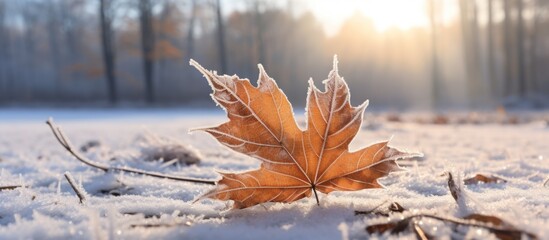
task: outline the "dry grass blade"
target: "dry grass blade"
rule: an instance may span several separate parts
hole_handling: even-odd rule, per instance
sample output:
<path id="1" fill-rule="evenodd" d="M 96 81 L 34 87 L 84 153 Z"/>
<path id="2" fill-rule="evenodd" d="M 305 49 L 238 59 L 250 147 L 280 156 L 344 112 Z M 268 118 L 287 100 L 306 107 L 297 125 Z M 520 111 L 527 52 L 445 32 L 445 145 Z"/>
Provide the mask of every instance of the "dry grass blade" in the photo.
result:
<path id="1" fill-rule="evenodd" d="M 84 204 L 86 201 L 86 196 L 84 192 L 76 183 L 70 172 L 65 172 L 64 175 L 67 181 L 71 187 L 78 197 L 80 201 L 81 204 Z"/>
<path id="2" fill-rule="evenodd" d="M 77 151 L 75 149 L 63 132 L 60 127 L 55 124 L 51 118 L 45 123 L 47 123 L 58 142 L 73 156 L 78 160 L 83 163 L 87 165 L 95 168 L 100 169 L 106 172 L 111 171 L 117 171 L 140 174 L 153 177 L 169 179 L 172 180 L 206 184 L 215 185 L 217 181 L 199 179 L 169 175 L 158 173 L 150 172 L 142 170 L 129 168 L 125 167 L 113 167 L 101 164 L 93 161 L 87 158 L 82 155 Z"/>
<path id="3" fill-rule="evenodd" d="M 426 234 L 419 224 L 417 220 L 413 220 L 415 221 L 412 221 L 412 228 L 417 238 L 417 239 L 422 240 L 426 240 L 431 239 L 433 238 Z"/>

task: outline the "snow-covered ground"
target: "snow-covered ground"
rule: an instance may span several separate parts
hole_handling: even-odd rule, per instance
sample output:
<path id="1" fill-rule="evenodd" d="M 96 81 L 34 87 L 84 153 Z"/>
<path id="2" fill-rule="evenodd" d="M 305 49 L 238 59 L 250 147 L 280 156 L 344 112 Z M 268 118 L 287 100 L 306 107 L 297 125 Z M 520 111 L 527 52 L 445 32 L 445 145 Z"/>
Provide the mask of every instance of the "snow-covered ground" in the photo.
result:
<path id="1" fill-rule="evenodd" d="M 385 222 L 387 217 L 355 216 L 354 210 L 369 210 L 386 201 L 395 202 L 412 211 L 459 217 L 474 212 L 498 216 L 519 228 L 535 234 L 542 239 L 549 239 L 549 186 L 543 188 L 542 183 L 549 175 L 549 127 L 547 121 L 533 121 L 515 125 L 491 123 L 478 125 L 464 124 L 433 125 L 410 122 L 387 122 L 385 117 L 367 115 L 363 128 L 350 147 L 354 148 L 393 137 L 390 145 L 406 150 L 424 152 L 425 159 L 407 166 L 410 171 L 395 173 L 381 180 L 387 188 L 349 192 L 341 192 L 320 196 L 320 206 L 316 205 L 314 198 L 304 199 L 291 204 L 268 204 L 243 210 L 228 210 L 229 203 L 212 200 L 192 201 L 213 186 L 120 173 L 108 174 L 80 163 L 65 151 L 56 141 L 44 121 L 51 115 L 78 148 L 86 144 L 90 146 L 83 155 L 105 164 L 131 167 L 177 175 L 208 179 L 217 179 L 216 170 L 241 171 L 258 167 L 258 161 L 229 150 L 204 133 L 187 134 L 190 128 L 217 124 L 226 120 L 221 110 L 149 110 L 143 111 L 125 110 L 34 110 L 0 109 L 0 186 L 21 185 L 25 187 L 0 192 L 0 239 L 33 239 L 56 238 L 87 239 L 337 239 L 347 236 L 352 239 L 369 237 L 364 228 L 370 224 Z M 458 207 L 449 193 L 445 171 L 468 176 L 481 172 L 496 174 L 509 182 L 466 186 L 467 194 L 467 207 Z M 191 166 L 143 160 L 151 158 L 151 150 L 178 142 L 195 147 L 202 159 L 200 164 Z M 438 221 L 424 219 L 420 223 L 428 233 L 448 240 L 451 236 L 452 228 Z M 82 205 L 62 174 L 69 171 L 87 192 L 87 202 Z M 487 230 L 462 228 L 460 235 L 478 239 L 495 238 Z M 370 236 L 377 238 L 404 238 L 415 239 L 414 233 L 404 233 L 400 236 L 382 235 Z M 391 219 L 401 218 L 403 214 L 394 214 Z"/>

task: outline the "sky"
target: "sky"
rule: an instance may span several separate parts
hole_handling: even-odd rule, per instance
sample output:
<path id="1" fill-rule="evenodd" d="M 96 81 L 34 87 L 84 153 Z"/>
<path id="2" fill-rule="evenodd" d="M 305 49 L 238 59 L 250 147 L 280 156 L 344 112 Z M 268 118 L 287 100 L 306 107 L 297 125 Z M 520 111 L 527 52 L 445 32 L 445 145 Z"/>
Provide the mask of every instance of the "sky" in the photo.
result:
<path id="1" fill-rule="evenodd" d="M 279 1 L 269 2 L 269 4 L 274 4 L 282 8 L 288 7 L 288 3 L 292 5 L 292 11 L 297 15 L 311 11 L 322 24 L 327 35 L 331 36 L 335 35 L 344 21 L 353 15 L 359 13 L 372 19 L 375 27 L 378 31 L 382 32 L 392 28 L 403 30 L 420 27 L 429 27 L 429 20 L 427 12 L 426 0 L 341 0 L 337 1 L 333 0 L 292 0 L 288 1 Z M 454 1 L 444 0 L 437 0 L 437 11 L 441 13 L 438 21 L 442 24 L 446 24 L 454 20 L 458 13 L 458 9 Z M 225 12 L 229 13 L 235 10 L 244 10 L 249 3 L 245 0 L 237 1 L 226 1 L 222 2 L 225 6 Z"/>
<path id="2" fill-rule="evenodd" d="M 318 19 L 324 24 L 327 35 L 334 35 L 342 23 L 350 16 L 358 12 L 372 19 L 377 30 L 384 31 L 390 28 L 395 27 L 404 30 L 416 27 L 426 27 L 429 23 L 424 11 L 425 7 L 423 0 L 409 0 L 405 1 L 397 0 L 345 0 L 341 1 L 319 0 L 307 0 L 309 8 Z"/>

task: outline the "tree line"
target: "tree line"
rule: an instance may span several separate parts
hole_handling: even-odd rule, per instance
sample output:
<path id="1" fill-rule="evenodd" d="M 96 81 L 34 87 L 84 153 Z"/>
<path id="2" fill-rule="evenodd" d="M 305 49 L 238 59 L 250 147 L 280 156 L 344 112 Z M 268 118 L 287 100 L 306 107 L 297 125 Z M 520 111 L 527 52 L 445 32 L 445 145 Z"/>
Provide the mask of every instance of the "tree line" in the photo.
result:
<path id="1" fill-rule="evenodd" d="M 242 0 L 238 1 L 204 0 L 26 0 L 16 1 L 0 0 L 0 103 L 58 104 L 109 103 L 199 104 L 208 100 L 208 87 L 201 75 L 187 65 L 191 57 L 209 68 L 225 74 L 235 74 L 255 80 L 258 74 L 257 63 L 262 63 L 293 103 L 304 105 L 308 78 L 313 77 L 319 86 L 331 68 L 331 58 L 336 53 L 340 60 L 340 71 L 353 90 L 353 101 L 369 98 L 378 106 L 400 108 L 423 107 L 481 107 L 526 102 L 534 106 L 547 105 L 549 92 L 549 53 L 549 0 L 425 0 L 425 12 L 430 26 L 405 29 L 392 28 L 384 31 L 377 30 L 372 19 L 357 13 L 346 19 L 334 35 L 327 35 L 320 20 L 299 1 Z M 454 6 L 458 14 L 452 22 L 444 19 L 449 14 L 446 5 Z M 238 4 L 242 7 L 229 10 L 230 4 Z"/>

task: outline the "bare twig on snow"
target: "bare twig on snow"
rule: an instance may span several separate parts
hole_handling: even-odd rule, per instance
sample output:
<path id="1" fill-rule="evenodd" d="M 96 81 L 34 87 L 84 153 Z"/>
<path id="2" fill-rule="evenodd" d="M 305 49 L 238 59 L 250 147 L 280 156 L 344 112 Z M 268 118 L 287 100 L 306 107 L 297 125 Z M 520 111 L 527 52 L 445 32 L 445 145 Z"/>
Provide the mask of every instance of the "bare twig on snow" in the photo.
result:
<path id="1" fill-rule="evenodd" d="M 116 167 L 104 165 L 93 161 L 89 159 L 77 152 L 59 126 L 56 125 L 51 118 L 45 123 L 47 123 L 58 142 L 72 155 L 77 159 L 83 163 L 89 166 L 100 169 L 106 172 L 111 171 L 117 171 L 140 174 L 153 177 L 162 178 L 179 181 L 182 181 L 215 185 L 216 181 L 211 180 L 207 180 L 185 177 L 181 177 L 159 173 L 150 172 L 142 170 L 129 168 L 125 167 Z"/>
<path id="2" fill-rule="evenodd" d="M 82 189 L 77 185 L 74 179 L 70 173 L 68 171 L 64 173 L 64 175 L 68 182 L 71 187 L 78 197 L 80 201 L 80 203 L 84 204 L 86 202 L 86 198 L 84 193 Z"/>

